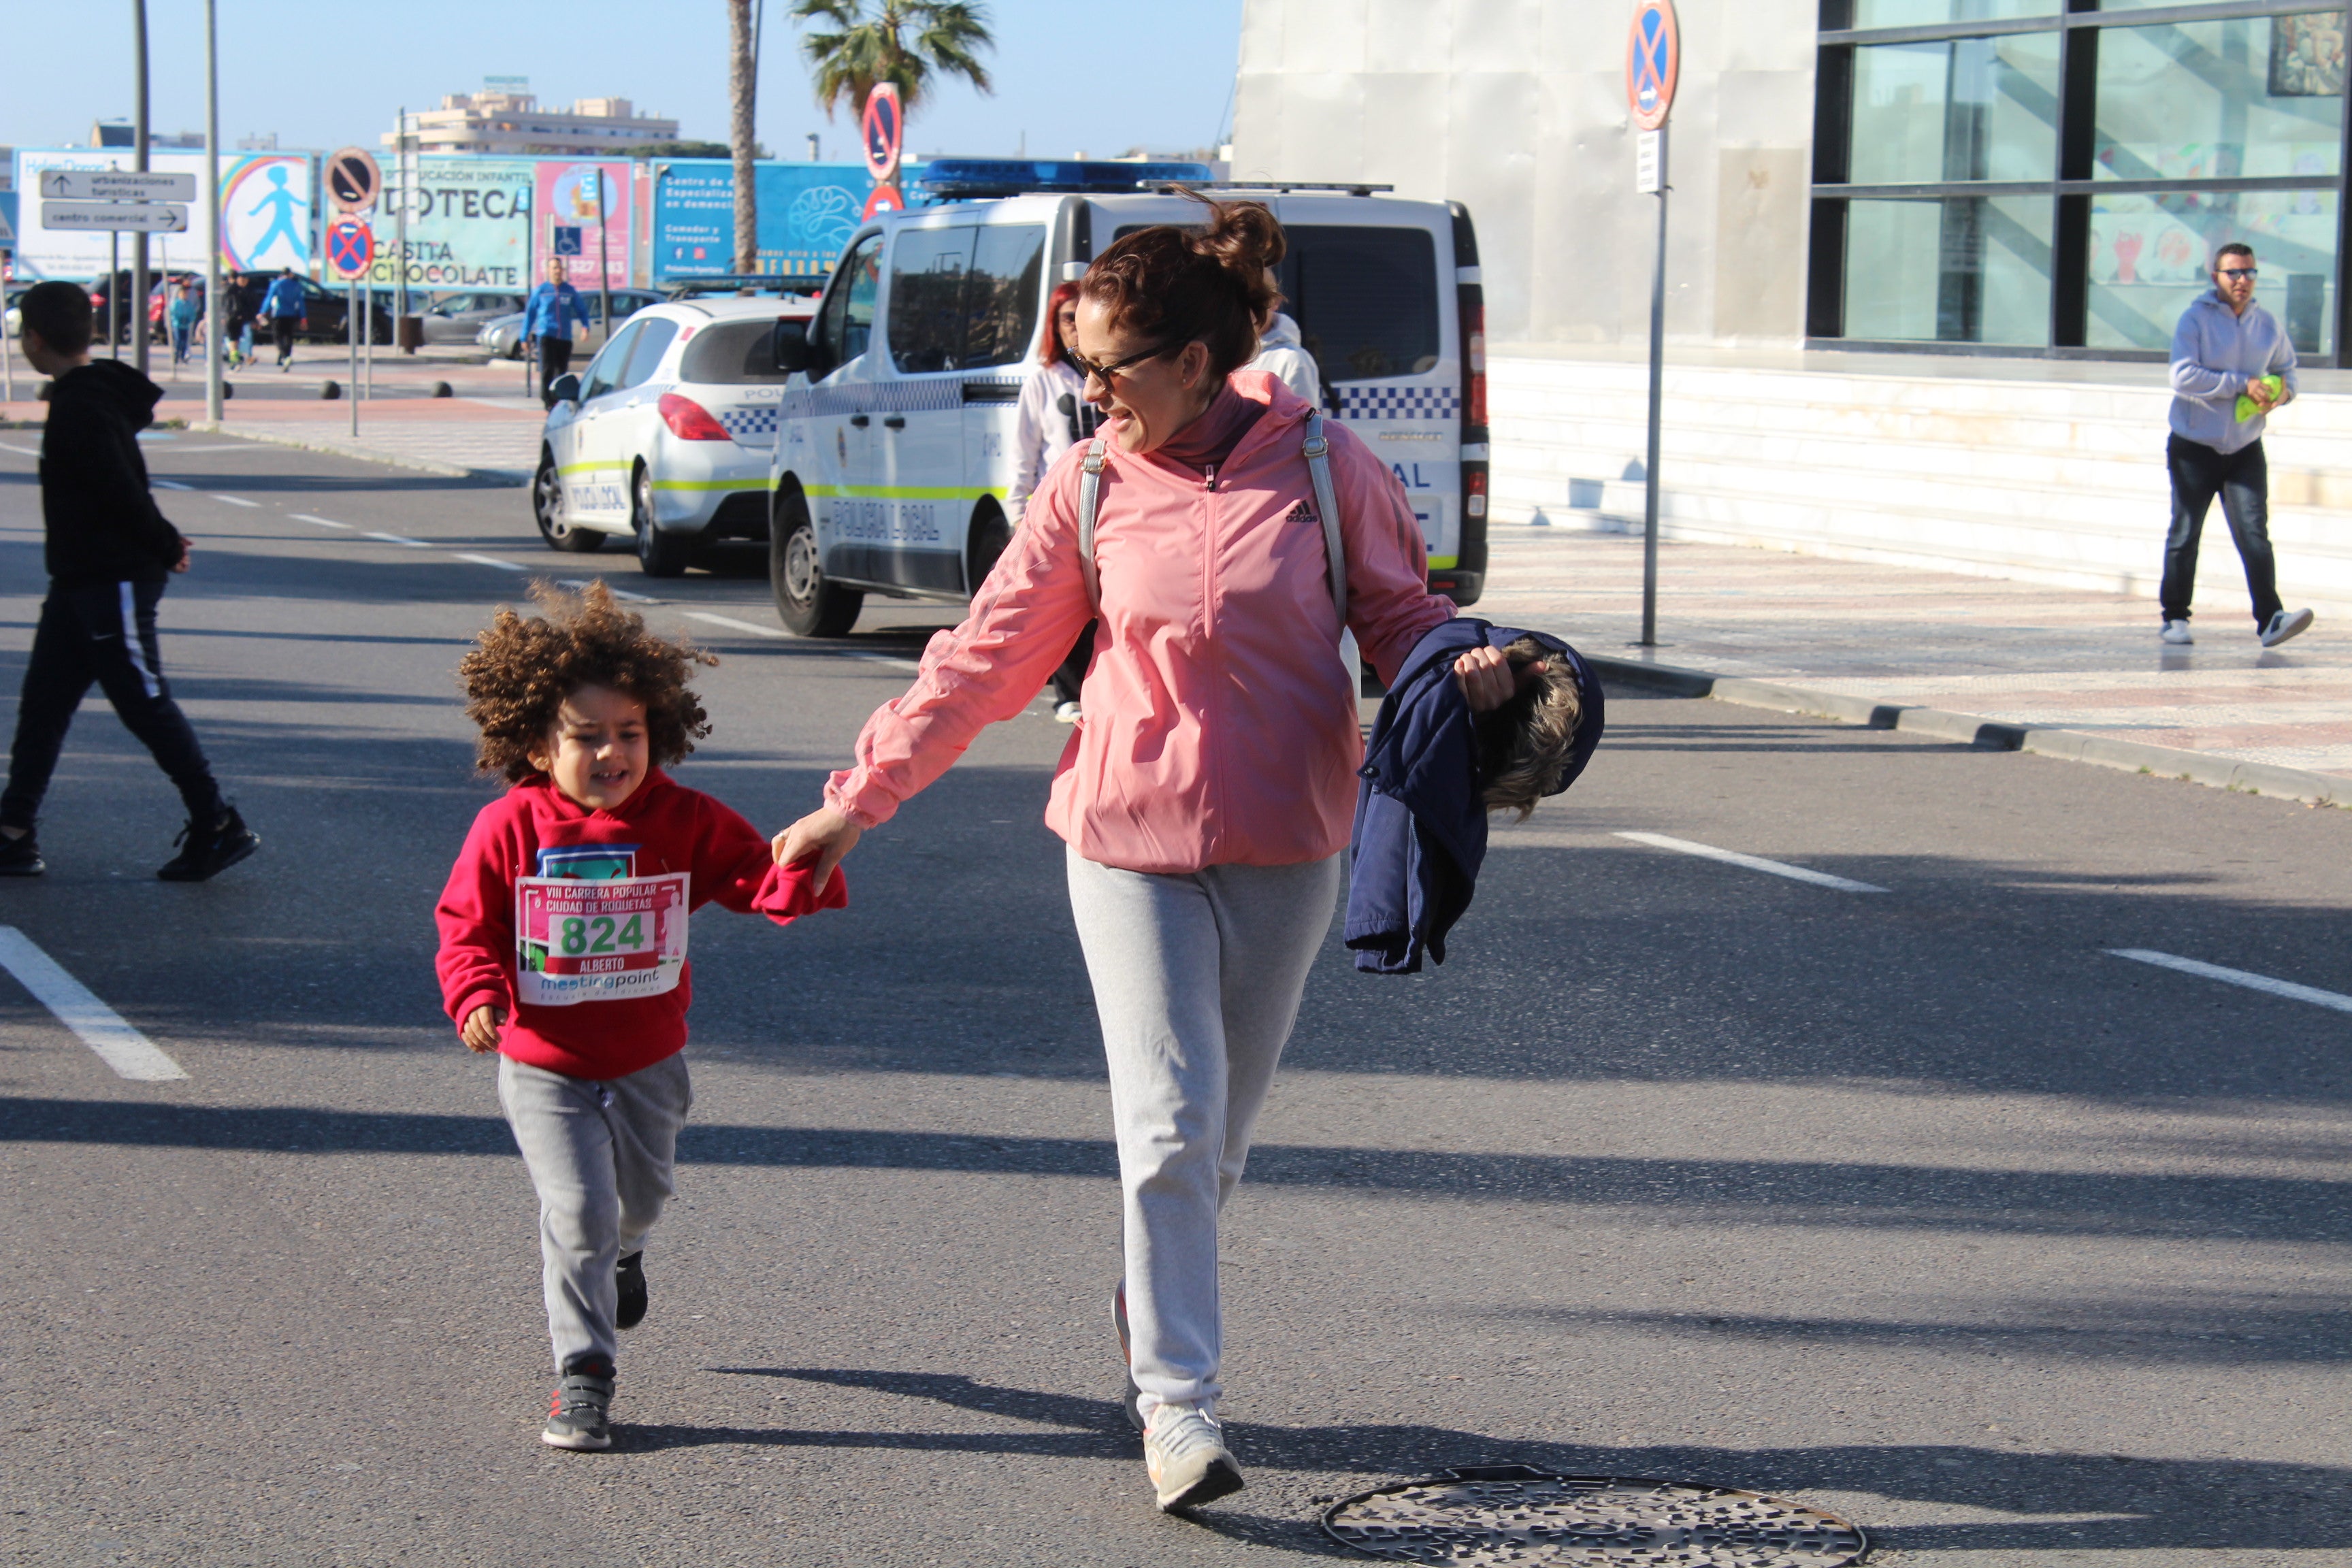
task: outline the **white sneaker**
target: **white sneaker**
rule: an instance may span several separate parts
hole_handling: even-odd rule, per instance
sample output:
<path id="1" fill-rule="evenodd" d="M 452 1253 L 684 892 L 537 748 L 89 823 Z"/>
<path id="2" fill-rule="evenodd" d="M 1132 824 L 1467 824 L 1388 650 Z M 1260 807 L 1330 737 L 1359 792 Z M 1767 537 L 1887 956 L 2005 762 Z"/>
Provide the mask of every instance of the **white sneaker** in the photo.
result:
<path id="1" fill-rule="evenodd" d="M 1081 705 L 1076 701 L 1066 701 L 1057 705 L 1053 715 L 1056 722 L 1067 724 L 1076 723 L 1081 718 Z"/>
<path id="2" fill-rule="evenodd" d="M 2282 610 L 2275 614 L 2260 634 L 2260 640 L 2265 647 L 2275 647 L 2299 635 L 2313 624 L 2315 618 L 2313 611 L 2306 608 L 2294 611 Z"/>
<path id="3" fill-rule="evenodd" d="M 2162 642 L 2172 645 L 2191 645 L 2194 641 L 2189 621 L 2185 619 L 2169 619 L 2165 622 L 2159 636 Z"/>
<path id="4" fill-rule="evenodd" d="M 1154 1408 L 1143 1439 L 1148 1468 L 1160 1509 L 1171 1512 L 1197 1507 L 1241 1489 L 1244 1484 L 1237 1466 L 1223 1443 L 1220 1425 L 1197 1405 L 1161 1404 Z"/>

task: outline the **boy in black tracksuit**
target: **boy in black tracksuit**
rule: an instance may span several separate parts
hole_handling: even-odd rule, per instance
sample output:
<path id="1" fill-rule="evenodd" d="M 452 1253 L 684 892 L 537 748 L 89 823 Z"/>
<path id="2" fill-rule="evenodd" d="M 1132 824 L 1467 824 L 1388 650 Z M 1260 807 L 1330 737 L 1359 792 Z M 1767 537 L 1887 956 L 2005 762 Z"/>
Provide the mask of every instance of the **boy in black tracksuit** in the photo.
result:
<path id="1" fill-rule="evenodd" d="M 126 364 L 89 358 L 93 313 L 86 291 L 68 283 L 43 283 L 20 300 L 24 353 L 37 370 L 52 377 L 39 468 L 50 589 L 42 608 L 25 676 L 7 786 L 0 795 L 0 875 L 32 876 L 46 870 L 32 830 L 73 714 L 93 681 L 101 687 L 124 723 L 147 747 L 181 792 L 190 815 L 178 854 L 157 873 L 169 880 L 200 881 L 250 855 L 259 842 L 221 795 L 192 728 L 169 694 L 161 672 L 154 616 L 169 574 L 186 570 L 189 543 L 163 516 L 152 499 L 135 434 L 151 424 L 162 389 Z"/>

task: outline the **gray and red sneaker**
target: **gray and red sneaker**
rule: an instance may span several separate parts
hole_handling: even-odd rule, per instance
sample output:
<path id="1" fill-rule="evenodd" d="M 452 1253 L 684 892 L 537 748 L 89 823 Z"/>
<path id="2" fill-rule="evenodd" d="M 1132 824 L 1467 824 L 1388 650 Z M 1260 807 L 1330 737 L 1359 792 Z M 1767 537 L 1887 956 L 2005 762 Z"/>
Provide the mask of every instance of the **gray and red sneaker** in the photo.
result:
<path id="1" fill-rule="evenodd" d="M 613 1442 L 609 1412 L 615 1384 L 612 1363 L 599 1357 L 573 1358 L 551 1397 L 550 1415 L 541 1434 L 541 1441 L 551 1447 L 587 1451 L 610 1449 Z"/>

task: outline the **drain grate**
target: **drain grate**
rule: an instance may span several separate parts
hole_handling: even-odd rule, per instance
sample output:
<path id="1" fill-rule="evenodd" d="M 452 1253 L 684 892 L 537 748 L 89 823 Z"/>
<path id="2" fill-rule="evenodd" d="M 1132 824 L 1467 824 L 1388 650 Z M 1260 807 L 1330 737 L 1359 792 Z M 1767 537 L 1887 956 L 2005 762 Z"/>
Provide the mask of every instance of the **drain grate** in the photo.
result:
<path id="1" fill-rule="evenodd" d="M 1519 1466 L 1454 1468 L 1441 1479 L 1378 1489 L 1338 1503 L 1323 1514 L 1323 1528 L 1333 1539 L 1369 1555 L 1405 1563 L 1466 1565 L 1513 1564 L 1534 1568 L 1832 1568 L 1859 1562 L 1868 1546 L 1859 1528 L 1819 1510 L 1745 1490 L 1643 1479 L 1559 1476 Z"/>

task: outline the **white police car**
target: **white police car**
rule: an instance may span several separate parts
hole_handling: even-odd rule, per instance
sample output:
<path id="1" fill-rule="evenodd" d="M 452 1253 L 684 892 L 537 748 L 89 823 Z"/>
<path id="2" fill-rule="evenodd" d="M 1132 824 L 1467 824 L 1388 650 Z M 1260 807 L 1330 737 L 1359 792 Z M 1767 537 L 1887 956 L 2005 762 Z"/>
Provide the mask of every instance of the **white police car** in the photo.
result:
<path id="1" fill-rule="evenodd" d="M 1036 346 L 1044 302 L 1055 284 L 1134 227 L 1199 222 L 1200 206 L 1178 195 L 1139 191 L 1139 183 L 1198 184 L 1209 194 L 1265 201 L 1284 226 L 1289 245 L 1279 284 L 1321 374 L 1326 406 L 1388 460 L 1409 494 L 1428 542 L 1432 586 L 1467 605 L 1479 596 L 1486 567 L 1486 458 L 1483 299 L 1472 220 L 1461 205 L 1405 201 L 1373 194 L 1386 186 L 1211 185 L 1202 165 L 932 160 L 920 184 L 934 205 L 877 216 L 851 238 L 812 322 L 778 329 L 774 362 L 788 374 L 769 489 L 772 580 L 782 623 L 801 636 L 840 636 L 853 626 L 866 594 L 960 602 L 974 591 L 1012 535 L 1002 501 L 1013 474 L 1013 403 Z"/>
<path id="2" fill-rule="evenodd" d="M 583 372 L 555 381 L 531 495 L 539 529 L 550 546 L 562 552 L 594 552 L 610 537 L 633 538 L 642 568 L 648 575 L 673 576 L 684 571 L 694 547 L 710 542 L 766 536 L 770 461 L 786 376 L 774 363 L 773 341 L 781 321 L 798 331 L 814 307 L 808 300 L 712 298 L 649 306 L 635 312 Z"/>

